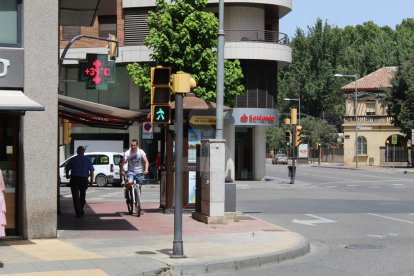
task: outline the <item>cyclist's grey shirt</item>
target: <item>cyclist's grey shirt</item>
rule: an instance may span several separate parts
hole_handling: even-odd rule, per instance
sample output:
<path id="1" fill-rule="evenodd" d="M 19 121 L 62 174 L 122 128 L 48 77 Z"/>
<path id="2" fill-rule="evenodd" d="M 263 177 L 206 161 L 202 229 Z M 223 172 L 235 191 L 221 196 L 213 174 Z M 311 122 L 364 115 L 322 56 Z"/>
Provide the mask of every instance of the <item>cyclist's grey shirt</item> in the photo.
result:
<path id="1" fill-rule="evenodd" d="M 131 150 L 126 151 L 125 154 L 125 159 L 127 160 L 128 164 L 128 172 L 133 172 L 136 174 L 142 174 L 143 172 L 143 157 L 146 156 L 145 152 L 141 149 L 137 149 L 137 151 L 135 152 L 131 152 Z"/>

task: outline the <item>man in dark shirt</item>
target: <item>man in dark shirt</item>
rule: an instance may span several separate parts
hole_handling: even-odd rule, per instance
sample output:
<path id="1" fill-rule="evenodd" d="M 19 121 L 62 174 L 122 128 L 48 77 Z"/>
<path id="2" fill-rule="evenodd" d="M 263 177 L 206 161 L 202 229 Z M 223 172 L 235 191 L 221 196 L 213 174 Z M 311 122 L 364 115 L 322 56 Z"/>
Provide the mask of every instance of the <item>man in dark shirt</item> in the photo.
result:
<path id="1" fill-rule="evenodd" d="M 88 175 L 89 177 L 89 185 L 92 185 L 93 181 L 94 173 L 94 168 L 91 161 L 88 157 L 84 156 L 85 149 L 81 145 L 77 149 L 77 156 L 71 158 L 65 167 L 66 178 L 70 178 L 70 185 L 76 216 L 78 219 L 84 215 L 84 206 L 86 202 L 85 198 L 86 196 L 86 191 L 88 187 Z M 69 177 L 69 171 L 71 172 Z"/>

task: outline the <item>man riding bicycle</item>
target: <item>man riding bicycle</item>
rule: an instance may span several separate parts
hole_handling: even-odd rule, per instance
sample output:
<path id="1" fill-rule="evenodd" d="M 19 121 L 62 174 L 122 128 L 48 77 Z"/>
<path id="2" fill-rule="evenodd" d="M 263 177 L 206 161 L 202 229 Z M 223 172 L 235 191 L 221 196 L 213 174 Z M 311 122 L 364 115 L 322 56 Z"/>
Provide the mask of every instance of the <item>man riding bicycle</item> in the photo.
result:
<path id="1" fill-rule="evenodd" d="M 127 151 L 126 151 L 120 167 L 122 175 L 123 171 L 124 163 L 128 163 L 128 170 L 126 173 L 127 181 L 128 179 L 126 190 L 133 185 L 135 179 L 137 184 L 142 185 L 143 181 L 143 174 L 148 174 L 148 170 L 149 164 L 146 154 L 143 150 L 138 147 L 138 143 L 137 139 L 131 139 L 131 148 Z"/>

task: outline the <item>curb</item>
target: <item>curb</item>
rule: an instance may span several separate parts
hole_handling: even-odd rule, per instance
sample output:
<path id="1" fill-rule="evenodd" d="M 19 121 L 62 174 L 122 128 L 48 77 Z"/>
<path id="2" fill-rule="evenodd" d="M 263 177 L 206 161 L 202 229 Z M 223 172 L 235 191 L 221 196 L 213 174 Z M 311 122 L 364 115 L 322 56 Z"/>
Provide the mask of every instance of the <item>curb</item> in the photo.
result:
<path id="1" fill-rule="evenodd" d="M 272 264 L 278 264 L 282 262 L 300 257 L 310 252 L 311 249 L 309 241 L 302 237 L 300 244 L 292 248 L 278 252 L 261 255 L 255 255 L 243 258 L 239 258 L 234 260 L 226 260 L 219 262 L 206 263 L 182 264 L 175 265 L 173 264 L 166 264 L 166 267 L 155 271 L 148 271 L 143 273 L 143 275 L 190 275 L 199 274 L 218 273 L 222 273 L 241 270 L 250 268 L 259 267 Z"/>

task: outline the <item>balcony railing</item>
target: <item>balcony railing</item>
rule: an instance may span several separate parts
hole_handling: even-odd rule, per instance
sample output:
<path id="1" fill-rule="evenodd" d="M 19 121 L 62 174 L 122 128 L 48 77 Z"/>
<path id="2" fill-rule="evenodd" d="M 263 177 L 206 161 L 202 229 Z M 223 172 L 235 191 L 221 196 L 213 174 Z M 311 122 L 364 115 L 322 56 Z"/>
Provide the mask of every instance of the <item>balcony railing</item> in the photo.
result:
<path id="1" fill-rule="evenodd" d="M 358 122 L 371 123 L 391 123 L 392 117 L 390 117 L 385 115 L 379 116 L 381 115 L 363 115 L 359 116 L 358 114 Z M 345 116 L 344 118 L 344 122 L 347 123 L 354 123 L 355 121 L 355 116 Z"/>
<path id="2" fill-rule="evenodd" d="M 265 30 L 225 30 L 225 41 L 228 42 L 263 42 L 279 44 L 284 45 L 289 45 L 289 40 L 288 35 L 283 33 Z"/>

